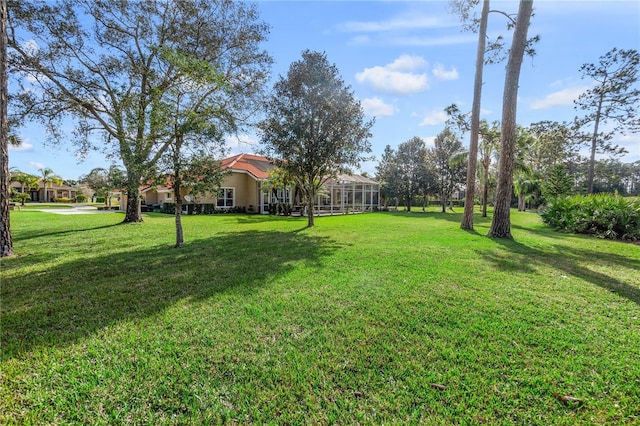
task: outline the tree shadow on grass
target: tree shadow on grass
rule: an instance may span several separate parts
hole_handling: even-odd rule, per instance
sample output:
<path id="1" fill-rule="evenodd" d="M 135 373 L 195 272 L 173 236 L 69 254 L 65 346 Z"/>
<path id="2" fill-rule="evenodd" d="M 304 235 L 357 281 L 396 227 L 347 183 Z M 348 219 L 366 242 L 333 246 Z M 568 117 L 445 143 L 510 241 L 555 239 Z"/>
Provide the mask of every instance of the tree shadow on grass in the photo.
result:
<path id="1" fill-rule="evenodd" d="M 122 222 L 106 225 L 101 225 L 93 227 L 84 227 L 81 229 L 69 229 L 57 231 L 49 231 L 37 230 L 22 232 L 17 236 L 11 238 L 15 242 L 26 241 L 34 238 L 38 238 L 48 236 L 52 236 L 56 235 L 59 236 L 73 234 L 77 234 L 78 232 L 91 231 L 98 229 L 102 229 L 115 227 L 121 225 L 125 224 Z"/>
<path id="2" fill-rule="evenodd" d="M 543 250 L 522 244 L 511 239 L 491 239 L 497 244 L 507 249 L 506 253 L 499 253 L 492 251 L 478 251 L 477 254 L 502 269 L 523 273 L 534 272 L 534 265 L 541 264 L 556 269 L 569 276 L 573 276 L 598 286 L 640 305 L 640 287 L 631 284 L 601 272 L 582 266 L 587 261 L 597 264 L 614 267 L 621 267 L 639 270 L 635 260 L 614 254 L 602 253 L 587 249 L 577 248 L 559 244 L 552 245 L 553 250 Z"/>
<path id="3" fill-rule="evenodd" d="M 428 211 L 424 212 L 420 211 L 404 212 L 405 211 L 393 212 L 383 212 L 392 216 L 420 219 L 429 218 L 437 220 L 442 220 L 456 224 L 460 227 L 463 216 L 462 208 L 458 208 L 455 212 L 448 211 L 444 213 L 440 211 Z M 477 211 L 474 214 L 474 226 L 486 228 L 491 222 L 491 217 L 482 217 L 481 212 Z M 463 230 L 460 228 L 461 231 L 465 231 L 468 233 L 476 235 L 486 235 L 486 232 L 479 232 L 476 230 Z"/>
<path id="4" fill-rule="evenodd" d="M 170 249 L 165 246 L 157 246 L 146 249 L 76 260 L 49 270 L 4 280 L 2 287 L 2 326 L 0 333 L 3 348 L 2 361 L 13 358 L 41 346 L 65 346 L 121 321 L 147 317 L 162 311 L 182 299 L 203 300 L 223 293 L 240 295 L 250 294 L 263 285 L 295 268 L 295 263 L 301 262 L 320 268 L 324 257 L 342 246 L 327 237 L 309 236 L 302 233 L 267 231 L 247 231 L 219 234 L 214 237 L 193 242 L 180 249 Z"/>

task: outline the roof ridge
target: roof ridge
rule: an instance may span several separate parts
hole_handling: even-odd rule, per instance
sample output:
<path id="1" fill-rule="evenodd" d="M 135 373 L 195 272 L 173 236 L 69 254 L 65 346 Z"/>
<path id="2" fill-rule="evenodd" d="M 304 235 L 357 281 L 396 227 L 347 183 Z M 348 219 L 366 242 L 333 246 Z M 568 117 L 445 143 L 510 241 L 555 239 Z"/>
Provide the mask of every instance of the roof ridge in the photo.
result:
<path id="1" fill-rule="evenodd" d="M 244 155 L 244 153 L 240 153 L 242 154 L 238 154 L 234 160 L 229 164 L 228 168 L 232 168 Z M 233 158 L 232 156 L 231 158 Z"/>

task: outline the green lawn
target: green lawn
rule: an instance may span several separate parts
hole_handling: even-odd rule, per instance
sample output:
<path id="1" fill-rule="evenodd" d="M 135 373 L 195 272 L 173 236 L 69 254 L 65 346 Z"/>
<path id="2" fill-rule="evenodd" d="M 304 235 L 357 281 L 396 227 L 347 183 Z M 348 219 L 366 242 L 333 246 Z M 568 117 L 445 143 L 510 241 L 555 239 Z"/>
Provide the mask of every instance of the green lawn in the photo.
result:
<path id="1" fill-rule="evenodd" d="M 121 225 L 121 213 L 97 215 L 58 215 L 42 212 L 12 211 L 15 257 L 1 260 L 1 329 L 0 424 L 418 424 L 640 424 L 640 245 L 556 233 L 545 228 L 536 214 L 512 212 L 514 241 L 485 238 L 490 222 L 476 217 L 476 233 L 459 230 L 460 213 L 382 213 L 316 218 L 316 228 L 305 229 L 306 219 L 235 215 L 183 217 L 187 246 L 175 250 L 173 217 L 149 213 L 142 224 Z M 564 395 L 579 399 L 563 403 Z"/>

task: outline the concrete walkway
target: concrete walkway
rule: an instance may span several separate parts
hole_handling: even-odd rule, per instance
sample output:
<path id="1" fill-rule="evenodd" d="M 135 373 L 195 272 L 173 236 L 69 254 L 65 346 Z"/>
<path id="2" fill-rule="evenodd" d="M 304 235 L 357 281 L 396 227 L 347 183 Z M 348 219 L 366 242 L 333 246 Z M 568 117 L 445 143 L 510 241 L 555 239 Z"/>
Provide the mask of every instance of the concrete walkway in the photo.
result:
<path id="1" fill-rule="evenodd" d="M 84 214 L 95 214 L 114 213 L 119 210 L 99 210 L 93 206 L 78 206 L 67 209 L 66 208 L 58 209 L 39 209 L 38 211 L 57 214 L 63 215 Z"/>

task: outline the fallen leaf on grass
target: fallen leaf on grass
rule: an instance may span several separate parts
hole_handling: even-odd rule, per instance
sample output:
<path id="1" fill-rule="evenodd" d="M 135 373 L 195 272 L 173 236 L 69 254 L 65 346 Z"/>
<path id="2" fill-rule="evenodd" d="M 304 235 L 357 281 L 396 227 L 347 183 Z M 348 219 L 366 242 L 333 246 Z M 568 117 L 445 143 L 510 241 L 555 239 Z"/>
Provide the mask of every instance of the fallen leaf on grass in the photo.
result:
<path id="1" fill-rule="evenodd" d="M 445 386 L 440 384 L 432 383 L 431 386 L 432 387 L 435 389 L 441 390 L 445 390 L 448 388 Z"/>
<path id="2" fill-rule="evenodd" d="M 562 396 L 554 392 L 552 396 L 562 403 L 563 405 L 567 406 L 572 405 L 576 406 L 580 406 L 585 402 L 581 399 L 577 398 L 568 395 Z"/>

